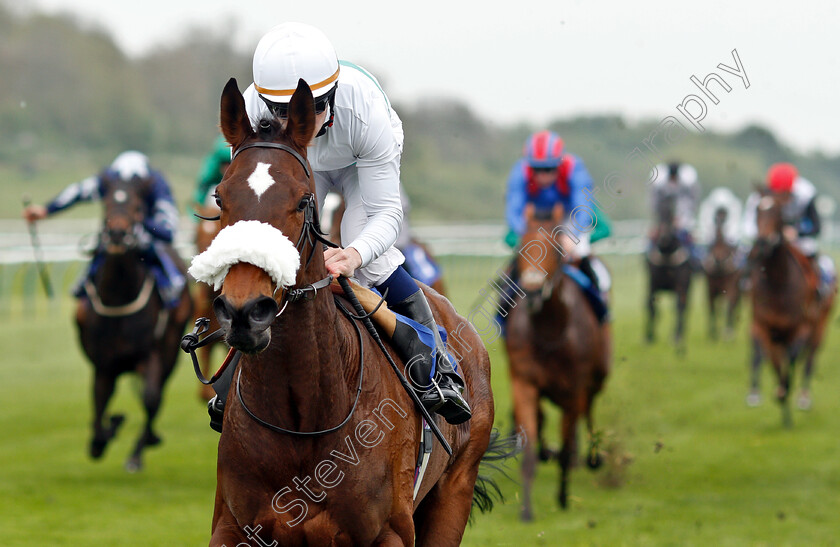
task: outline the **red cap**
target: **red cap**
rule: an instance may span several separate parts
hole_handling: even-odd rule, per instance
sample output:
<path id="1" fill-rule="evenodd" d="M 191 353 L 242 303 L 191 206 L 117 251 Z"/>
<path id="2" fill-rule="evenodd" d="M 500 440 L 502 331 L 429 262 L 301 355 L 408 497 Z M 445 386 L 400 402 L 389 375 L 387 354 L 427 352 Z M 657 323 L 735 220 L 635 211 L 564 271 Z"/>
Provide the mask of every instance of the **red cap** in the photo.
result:
<path id="1" fill-rule="evenodd" d="M 770 167 L 767 174 L 767 184 L 769 189 L 773 192 L 777 193 L 790 191 L 796 178 L 798 177 L 798 172 L 795 166 L 789 163 L 777 163 Z"/>

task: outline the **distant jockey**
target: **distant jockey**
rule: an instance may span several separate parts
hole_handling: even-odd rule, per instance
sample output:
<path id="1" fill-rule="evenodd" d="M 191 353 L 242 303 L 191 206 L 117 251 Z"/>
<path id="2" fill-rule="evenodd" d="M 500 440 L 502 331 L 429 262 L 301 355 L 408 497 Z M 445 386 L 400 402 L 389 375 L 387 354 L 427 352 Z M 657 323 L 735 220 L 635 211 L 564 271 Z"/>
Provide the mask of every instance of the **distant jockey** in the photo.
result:
<path id="1" fill-rule="evenodd" d="M 151 181 L 150 189 L 145 199 L 145 214 L 143 223 L 136 225 L 134 234 L 141 250 L 143 259 L 147 261 L 155 277 L 157 287 L 165 306 L 171 308 L 177 305 L 186 281 L 170 255 L 179 217 L 169 186 L 162 174 L 149 166 L 148 158 L 140 152 L 128 151 L 122 153 L 101 173 L 70 185 L 45 206 L 32 204 L 23 210 L 23 217 L 30 223 L 71 207 L 80 202 L 88 202 L 102 199 L 104 195 L 104 179 L 117 178 L 127 182 Z M 74 295 L 79 298 L 85 294 L 84 281 L 93 278 L 104 260 L 105 251 L 100 243 L 95 250 L 87 274 L 74 290 Z"/>
<path id="2" fill-rule="evenodd" d="M 214 141 L 213 146 L 213 150 L 205 157 L 196 182 L 197 183 L 193 197 L 193 203 L 196 208 L 200 208 L 209 205 L 215 206 L 215 201 L 212 200 L 212 196 L 215 191 L 216 186 L 220 183 L 227 168 L 231 161 L 231 151 L 230 146 L 220 134 Z"/>
<path id="3" fill-rule="evenodd" d="M 831 258 L 818 252 L 817 238 L 821 231 L 821 221 L 816 206 L 817 191 L 812 183 L 799 175 L 795 166 L 788 163 L 778 163 L 771 166 L 767 174 L 766 181 L 767 189 L 779 196 L 782 204 L 783 236 L 789 241 L 811 261 L 820 279 L 819 290 L 820 296 L 825 296 L 830 289 L 836 276 L 835 266 Z M 745 237 L 753 242 L 757 236 L 756 211 L 762 195 L 758 192 L 753 192 L 746 201 L 743 228 Z"/>
<path id="4" fill-rule="evenodd" d="M 741 202 L 729 188 L 719 187 L 712 190 L 707 198 L 703 200 L 700 206 L 698 217 L 698 224 L 699 238 L 702 244 L 710 245 L 714 242 L 716 234 L 716 217 L 721 210 L 725 213 L 722 228 L 724 240 L 731 245 L 737 245 L 741 238 L 741 222 L 742 207 Z"/>
<path id="5" fill-rule="evenodd" d="M 733 259 L 735 268 L 741 269 L 745 265 L 746 252 L 742 244 L 742 218 L 742 203 L 728 187 L 717 187 L 711 191 L 708 197 L 703 200 L 700 206 L 698 217 L 698 230 L 700 243 L 705 245 L 707 250 L 711 250 L 716 241 L 718 225 L 720 223 L 721 234 L 725 243 L 735 248 Z"/>
<path id="6" fill-rule="evenodd" d="M 655 175 L 651 184 L 651 209 L 657 221 L 655 227 L 649 234 L 649 250 L 654 245 L 659 233 L 662 212 L 669 200 L 673 200 L 673 210 L 669 212 L 673 217 L 672 221 L 677 233 L 679 241 L 688 248 L 692 259 L 692 266 L 696 269 L 700 269 L 700 261 L 699 250 L 695 244 L 692 234 L 700 193 L 700 186 L 698 180 L 697 172 L 694 167 L 688 164 L 679 162 L 672 162 L 666 165 L 660 164 L 655 167 Z"/>
<path id="7" fill-rule="evenodd" d="M 571 153 L 565 153 L 563 140 L 555 133 L 547 130 L 534 133 L 525 144 L 522 158 L 515 163 L 509 175 L 506 196 L 506 217 L 509 228 L 505 241 L 510 247 L 516 247 L 526 228 L 524 211 L 527 204 L 534 204 L 537 213 L 549 213 L 558 203 L 564 207 L 564 224 L 578 242 L 565 232 L 561 236 L 560 246 L 567 252 L 568 262 L 567 273 L 582 286 L 600 320 L 605 321 L 608 314 L 606 296 L 610 288 L 611 280 L 608 270 L 599 259 L 591 255 L 591 242 L 608 236 L 610 232 L 609 223 L 605 214 L 599 210 L 592 199 L 592 180 L 582 160 Z M 570 221 L 570 216 L 579 206 L 581 211 L 595 211 L 595 218 L 590 221 L 595 226 L 587 231 L 578 230 Z M 575 275 L 575 270 L 582 272 L 585 276 Z M 516 272 L 512 276 L 516 282 Z"/>

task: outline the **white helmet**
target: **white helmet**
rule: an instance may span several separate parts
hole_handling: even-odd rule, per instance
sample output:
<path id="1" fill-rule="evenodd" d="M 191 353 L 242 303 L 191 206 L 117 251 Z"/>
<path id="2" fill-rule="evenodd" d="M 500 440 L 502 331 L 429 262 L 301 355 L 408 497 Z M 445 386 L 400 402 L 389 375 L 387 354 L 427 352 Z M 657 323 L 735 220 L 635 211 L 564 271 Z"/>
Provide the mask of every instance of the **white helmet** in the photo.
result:
<path id="1" fill-rule="evenodd" d="M 300 78 L 308 83 L 315 99 L 328 94 L 336 87 L 339 74 L 339 63 L 333 46 L 321 31 L 311 26 L 300 23 L 283 23 L 273 28 L 260 39 L 255 51 L 253 61 L 253 76 L 255 88 L 265 100 L 274 103 L 289 103 Z"/>
<path id="2" fill-rule="evenodd" d="M 117 156 L 115 160 L 111 163 L 110 169 L 116 172 L 122 180 L 127 181 L 135 177 L 146 179 L 149 175 L 149 162 L 147 156 L 137 151 L 125 151 Z"/>

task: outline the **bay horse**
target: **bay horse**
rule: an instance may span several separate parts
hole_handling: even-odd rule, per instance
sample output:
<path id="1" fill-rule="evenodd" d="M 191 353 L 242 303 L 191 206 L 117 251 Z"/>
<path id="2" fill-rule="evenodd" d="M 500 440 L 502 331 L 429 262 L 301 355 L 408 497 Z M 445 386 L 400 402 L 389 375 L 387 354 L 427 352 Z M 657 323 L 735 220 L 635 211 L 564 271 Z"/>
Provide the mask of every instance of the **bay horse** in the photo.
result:
<path id="1" fill-rule="evenodd" d="M 209 200 L 201 206 L 197 212 L 200 216 L 196 231 L 196 251 L 200 254 L 206 250 L 218 233 L 220 228 L 218 222 L 213 220 L 220 212 L 219 208 Z M 221 327 L 213 312 L 213 302 L 220 293 L 205 283 L 197 283 L 195 289 L 195 306 L 194 319 L 209 318 L 208 328 L 211 333 Z M 205 345 L 199 348 L 199 361 L 202 365 L 202 372 L 205 377 L 211 377 L 212 355 L 214 348 L 224 346 L 219 342 Z M 201 384 L 198 389 L 199 397 L 205 400 L 210 399 L 216 394 L 211 386 Z"/>
<path id="2" fill-rule="evenodd" d="M 479 464 L 489 447 L 494 414 L 489 359 L 478 334 L 444 298 L 424 287 L 437 320 L 467 348 L 459 365 L 468 388 L 474 418 L 456 427 L 435 419 L 453 451 L 451 458 L 436 444 L 417 492 L 414 485 L 418 440 L 424 431 L 419 414 L 412 413 L 412 401 L 370 336 L 364 333 L 325 286 L 329 284 L 317 216 L 314 180 L 305 154 L 315 128 L 313 95 L 302 79 L 289 102 L 288 119 L 262 119 L 254 132 L 235 79 L 229 80 L 222 94 L 220 119 L 223 133 L 235 152 L 230 167 L 216 191 L 221 207 L 221 231 L 213 247 L 233 236 L 228 256 L 211 277 L 223 290 L 213 306 L 226 332 L 225 341 L 242 353 L 225 406 L 223 429 L 218 446 L 217 483 L 210 546 L 236 545 L 258 536 L 263 545 L 277 540 L 281 545 L 459 545 L 474 501 L 487 493 L 477 481 Z"/>
<path id="3" fill-rule="evenodd" d="M 748 259 L 752 285 L 752 316 L 751 332 L 753 351 L 751 366 L 751 390 L 748 402 L 758 403 L 760 366 L 763 356 L 770 359 L 778 381 L 776 397 L 781 406 L 783 423 L 787 428 L 793 424 L 788 400 L 791 390 L 795 364 L 800 355 L 805 359 L 799 403 L 800 408 L 807 409 L 811 406 L 810 383 L 816 352 L 821 344 L 836 292 L 836 282 L 828 295 L 818 296 L 818 272 L 810 259 L 803 255 L 784 235 L 781 197 L 762 189 L 756 213 L 757 237 Z"/>
<path id="4" fill-rule="evenodd" d="M 674 341 L 679 352 L 685 351 L 684 338 L 685 315 L 692 274 L 691 254 L 688 247 L 681 241 L 675 224 L 676 194 L 673 193 L 662 197 L 657 206 L 657 225 L 654 231 L 653 244 L 645 255 L 649 276 L 647 307 L 646 341 L 650 343 L 655 340 L 656 294 L 661 291 L 674 292 L 676 299 L 677 319 L 674 334 Z"/>
<path id="5" fill-rule="evenodd" d="M 134 235 L 136 226 L 142 225 L 146 213 L 144 201 L 152 180 L 135 178 L 125 181 L 107 174 L 101 175 L 104 187 L 103 200 L 105 217 L 99 241 L 104 253 L 101 264 L 93 278 L 85 283 L 85 295 L 78 300 L 76 319 L 81 346 L 94 368 L 93 400 L 94 404 L 93 434 L 88 451 L 93 460 L 101 458 L 109 441 L 113 438 L 124 419 L 124 415 L 105 416 L 105 411 L 114 391 L 117 378 L 127 372 L 137 373 L 143 380 L 142 400 L 146 415 L 146 420 L 132 452 L 125 464 L 126 470 L 134 472 L 143 468 L 142 453 L 145 448 L 160 445 L 161 439 L 154 431 L 153 424 L 160 407 L 163 388 L 176 364 L 179 340 L 192 311 L 192 301 L 186 286 L 175 309 L 166 309 L 155 286 L 154 276 Z M 186 276 L 186 268 L 170 245 L 168 251 L 176 265 Z"/>
<path id="6" fill-rule="evenodd" d="M 563 206 L 556 206 L 550 218 L 536 218 L 532 204 L 525 208 L 526 228 L 516 260 L 521 291 L 526 295 L 510 311 L 506 321 L 505 344 L 509 360 L 516 428 L 524 432 L 525 443 L 522 467 L 523 493 L 522 520 L 532 520 L 531 489 L 539 453 L 544 454 L 541 439 L 542 413 L 539 400 L 546 398 L 562 409 L 561 437 L 562 444 L 558 459 L 561 471 L 558 500 L 563 509 L 568 505 L 569 473 L 577 458 L 577 421 L 585 417 L 590 443 L 586 461 L 591 469 L 601 466 L 601 458 L 595 445 L 592 414 L 594 399 L 601 390 L 609 372 L 611 353 L 611 337 L 608 325 L 599 323 L 581 287 L 564 273 L 564 259 L 552 237 L 563 218 Z M 535 257 L 533 249 L 541 251 Z"/>
<path id="7" fill-rule="evenodd" d="M 729 242 L 724 233 L 724 226 L 727 220 L 728 212 L 724 207 L 716 209 L 714 217 L 715 236 L 704 259 L 703 266 L 707 281 L 707 290 L 709 317 L 708 334 L 710 339 L 717 339 L 718 335 L 717 318 L 717 309 L 722 298 L 726 305 L 725 325 L 723 335 L 725 339 L 732 338 L 734 331 L 735 318 L 741 294 L 740 287 L 741 270 L 738 265 L 737 253 L 738 249 L 737 245 Z"/>

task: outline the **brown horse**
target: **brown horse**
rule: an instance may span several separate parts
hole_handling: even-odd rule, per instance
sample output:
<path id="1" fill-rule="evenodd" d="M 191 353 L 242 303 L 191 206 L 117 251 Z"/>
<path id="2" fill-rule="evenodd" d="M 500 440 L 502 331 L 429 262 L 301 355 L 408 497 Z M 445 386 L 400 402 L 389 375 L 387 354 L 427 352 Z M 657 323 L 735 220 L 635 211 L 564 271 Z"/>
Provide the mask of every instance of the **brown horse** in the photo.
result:
<path id="1" fill-rule="evenodd" d="M 162 439 L 153 431 L 153 423 L 159 409 L 163 387 L 175 365 L 178 353 L 178 343 L 193 307 L 188 290 L 184 289 L 177 307 L 167 310 L 154 286 L 154 276 L 145 263 L 147 258 L 137 245 L 134 228 L 142 222 L 145 214 L 144 197 L 149 190 L 150 179 L 125 181 L 103 175 L 105 219 L 99 242 L 105 253 L 94 279 L 85 284 L 86 296 L 79 299 L 76 316 L 82 348 L 94 367 L 94 406 L 93 437 L 90 443 L 90 457 L 99 459 L 124 419 L 123 415 L 111 415 L 105 424 L 105 410 L 114 391 L 117 377 L 126 372 L 135 372 L 142 377 L 144 384 L 142 398 L 146 413 L 146 421 L 133 451 L 125 465 L 127 470 L 133 472 L 142 468 L 142 451 L 147 447 L 158 445 Z M 185 266 L 172 248 L 168 246 L 168 253 L 186 276 Z"/>
<path id="2" fill-rule="evenodd" d="M 214 300 L 220 293 L 205 283 L 197 283 L 195 289 L 195 308 L 194 319 L 209 318 L 210 322 L 208 328 L 211 333 L 220 327 L 214 314 L 212 305 Z M 198 253 L 204 252 L 209 246 L 218 233 L 220 228 L 218 221 L 200 219 L 196 231 L 196 248 Z M 223 346 L 220 342 L 209 344 L 199 348 L 199 361 L 202 365 L 202 374 L 209 379 L 212 373 L 212 354 L 214 348 Z M 206 203 L 196 212 L 203 218 L 215 218 L 220 212 L 218 207 L 212 203 Z M 211 386 L 201 384 L 198 389 L 199 397 L 205 400 L 212 398 L 216 394 Z"/>
<path id="3" fill-rule="evenodd" d="M 676 195 L 665 196 L 659 203 L 657 212 L 657 226 L 654 232 L 653 243 L 645 256 L 649 274 L 647 306 L 648 314 L 646 332 L 646 342 L 653 342 L 655 335 L 656 305 L 656 294 L 661 291 L 674 292 L 676 299 L 677 319 L 674 334 L 674 341 L 679 352 L 685 352 L 684 337 L 685 315 L 692 274 L 692 268 L 690 250 L 680 239 L 675 223 Z"/>
<path id="4" fill-rule="evenodd" d="M 562 508 L 567 508 L 569 473 L 577 458 L 577 422 L 580 417 L 585 417 L 591 445 L 586 462 L 593 469 L 600 465 L 601 459 L 594 444 L 592 410 L 595 397 L 601 390 L 609 371 L 611 348 L 609 327 L 599 323 L 579 285 L 571 280 L 563 271 L 563 258 L 551 237 L 563 218 L 562 207 L 556 207 L 551 218 L 539 220 L 534 217 L 534 208 L 530 204 L 525 211 L 527 227 L 521 243 L 521 251 L 516 258 L 521 290 L 525 293 L 523 300 L 513 307 L 508 315 L 505 341 L 509 358 L 516 426 L 525 432 L 526 440 L 522 470 L 523 484 L 523 499 L 522 520 L 533 519 L 530 492 L 536 469 L 538 440 L 541 446 L 541 423 L 540 398 L 547 398 L 562 409 L 561 430 L 562 446 L 559 455 L 561 474 L 558 500 Z"/>
<path id="5" fill-rule="evenodd" d="M 440 545 L 459 545 L 475 495 L 482 495 L 477 479 L 479 464 L 489 444 L 494 413 L 488 356 L 476 331 L 457 314 L 446 299 L 425 288 L 438 321 L 452 333 L 459 332 L 465 351 L 460 366 L 469 390 L 473 420 L 457 426 L 437 422 L 453 450 L 451 458 L 436 443 L 418 492 L 413 496 L 418 440 L 423 432 L 419 414 L 412 412 L 412 401 L 370 337 L 346 315 L 329 290 L 318 289 L 328 280 L 315 211 L 314 182 L 305 155 L 314 130 L 314 102 L 308 86 L 301 80 L 290 101 L 287 121 L 262 120 L 254 132 L 235 80 L 229 80 L 221 99 L 221 128 L 236 154 L 218 190 L 222 231 L 216 241 L 252 228 L 266 237 L 242 239 L 249 251 L 218 274 L 223 290 L 214 307 L 226 332 L 226 343 L 243 352 L 227 401 L 218 453 L 216 498 L 210 545 L 233 545 L 258 537 L 260 543 L 276 540 L 283 545 Z"/>
<path id="6" fill-rule="evenodd" d="M 733 336 L 735 318 L 740 298 L 740 283 L 741 271 L 738 266 L 737 253 L 737 245 L 729 243 L 724 235 L 723 229 L 728 213 L 725 208 L 719 208 L 715 213 L 714 221 L 715 229 L 715 236 L 703 263 L 707 281 L 709 320 L 708 332 L 711 339 L 717 339 L 718 335 L 717 318 L 718 301 L 722 299 L 726 302 L 726 321 L 723 335 L 725 339 L 729 339 Z"/>
<path id="7" fill-rule="evenodd" d="M 749 258 L 752 286 L 752 302 L 753 316 L 751 330 L 753 345 L 753 356 L 751 366 L 751 398 L 756 403 L 758 399 L 760 365 L 763 355 L 770 359 L 778 380 L 776 395 L 782 409 L 784 426 L 792 426 L 792 420 L 788 400 L 791 389 L 794 366 L 798 358 L 804 353 L 803 383 L 799 403 L 802 408 L 810 407 L 810 379 L 812 374 L 815 354 L 821 343 L 833 303 L 836 285 L 830 294 L 820 298 L 817 291 L 818 274 L 811 260 L 805 256 L 784 236 L 781 199 L 779 195 L 763 191 L 756 212 L 757 238 Z"/>

